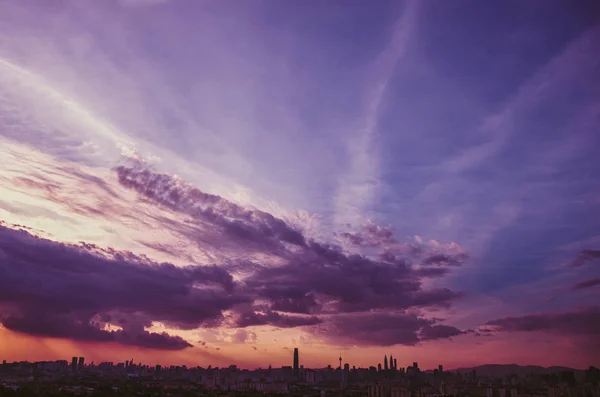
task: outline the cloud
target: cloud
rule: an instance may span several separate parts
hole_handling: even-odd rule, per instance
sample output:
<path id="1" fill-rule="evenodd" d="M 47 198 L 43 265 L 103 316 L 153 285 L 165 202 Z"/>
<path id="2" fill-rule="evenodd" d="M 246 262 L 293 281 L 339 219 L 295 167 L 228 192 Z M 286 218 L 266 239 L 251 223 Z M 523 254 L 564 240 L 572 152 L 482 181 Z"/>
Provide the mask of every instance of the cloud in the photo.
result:
<path id="1" fill-rule="evenodd" d="M 343 315 L 337 316 L 317 329 L 316 333 L 330 343 L 339 343 L 363 346 L 381 346 L 400 345 L 413 346 L 423 341 L 453 337 L 465 333 L 454 327 L 435 324 L 436 320 L 426 319 L 415 313 L 405 312 L 376 312 L 374 313 L 366 313 Z"/>
<path id="2" fill-rule="evenodd" d="M 600 285 L 600 278 L 594 278 L 587 280 L 574 284 L 572 287 L 573 290 L 579 290 L 593 287 L 598 286 Z"/>
<path id="3" fill-rule="evenodd" d="M 518 317 L 507 317 L 496 320 L 490 321 L 486 324 L 494 326 L 499 331 L 518 331 L 527 332 L 546 331 L 566 335 L 600 335 L 600 307 L 595 306 L 575 311 L 567 312 L 534 314 Z"/>
<path id="4" fill-rule="evenodd" d="M 428 325 L 423 327 L 419 335 L 421 340 L 429 340 L 444 339 L 449 338 L 467 333 L 467 331 L 464 331 L 452 326 L 445 325 L 439 324 L 441 325 Z"/>
<path id="5" fill-rule="evenodd" d="M 72 339 L 72 340 L 96 342 L 115 342 L 125 345 L 130 345 L 152 349 L 169 350 L 180 350 L 193 346 L 181 337 L 170 335 L 165 332 L 160 333 L 150 332 L 130 325 L 125 322 L 121 323 L 123 330 L 108 330 L 103 327 L 103 323 L 96 319 L 97 315 L 90 312 L 80 311 L 71 311 L 67 313 L 54 313 L 36 309 L 19 310 L 17 314 L 6 314 L 0 317 L 0 321 L 4 327 L 12 331 L 26 333 L 31 335 Z M 148 327 L 152 324 L 148 321 Z"/>
<path id="6" fill-rule="evenodd" d="M 600 259 L 600 250 L 582 250 L 575 259 L 572 263 L 573 268 L 574 267 L 579 267 L 598 259 Z"/>
<path id="7" fill-rule="evenodd" d="M 247 256 L 248 260 L 225 263 L 223 267 L 242 278 L 240 290 L 258 304 L 233 307 L 230 325 L 236 327 L 270 325 L 281 328 L 314 326 L 330 320 L 328 316 L 337 313 L 360 313 L 375 310 L 403 310 L 411 308 L 446 307 L 463 294 L 444 288 L 423 289 L 421 277 L 439 277 L 445 275 L 449 266 L 459 266 L 466 257 L 466 253 L 456 244 L 444 245 L 433 241 L 425 242 L 419 239 L 415 248 L 406 251 L 406 245 L 398 242 L 392 228 L 378 226 L 372 223 L 365 225 L 354 240 L 360 245 L 385 251 L 373 256 L 347 253 L 339 246 L 305 237 L 302 232 L 291 227 L 284 221 L 262 211 L 244 208 L 219 196 L 207 194 L 169 175 L 155 173 L 139 162 L 131 167 L 120 166 L 115 170 L 122 185 L 137 192 L 141 198 L 149 199 L 155 204 L 189 216 L 196 222 L 202 222 L 201 240 L 219 246 L 229 245 L 235 252 L 249 248 L 256 254 L 260 254 L 260 260 Z M 193 239 L 200 237 L 191 229 L 187 236 Z M 424 264 L 419 269 L 411 266 L 412 261 Z M 353 239 L 351 234 L 341 234 L 347 238 Z"/>
<path id="8" fill-rule="evenodd" d="M 281 314 L 270 310 L 266 310 L 262 312 L 251 310 L 237 313 L 236 318 L 233 324 L 237 327 L 245 327 L 254 326 L 269 325 L 281 328 L 290 328 L 315 325 L 323 322 L 324 321 L 314 316 L 302 316 Z"/>
<path id="9" fill-rule="evenodd" d="M 362 320 L 366 312 L 377 309 L 394 310 L 421 307 L 446 306 L 461 295 L 448 289 L 423 289 L 419 281 L 420 273 L 413 271 L 404 261 L 382 262 L 364 256 L 346 254 L 338 247 L 309 240 L 300 252 L 292 250 L 285 255 L 286 261 L 283 265 L 253 265 L 242 279 L 236 282 L 225 266 L 195 266 L 177 267 L 168 263 L 157 263 L 146 257 L 100 247 L 86 243 L 75 245 L 64 244 L 37 237 L 26 231 L 15 230 L 2 226 L 0 230 L 0 303 L 9 305 L 2 312 L 2 323 L 6 328 L 35 335 L 61 337 L 77 340 L 112 341 L 152 348 L 181 349 L 190 346 L 184 339 L 145 331 L 154 321 L 164 323 L 167 327 L 183 329 L 210 328 L 225 325 L 240 328 L 268 325 L 281 328 L 305 327 L 310 332 L 318 332 L 318 326 L 332 327 L 341 340 L 372 341 L 368 336 L 346 339 L 342 334 L 355 332 L 344 323 Z M 239 328 L 230 339 L 238 343 L 251 343 L 255 341 L 255 333 Z M 429 320 L 411 315 L 399 324 L 425 326 Z M 413 343 L 414 338 L 389 337 L 382 339 L 391 343 Z M 426 329 L 423 340 L 432 339 L 433 331 Z M 397 332 L 415 332 L 414 326 Z M 109 326 L 121 327 L 119 331 L 111 330 Z"/>
<path id="10" fill-rule="evenodd" d="M 411 0 L 406 2 L 399 18 L 395 21 L 390 39 L 386 46 L 375 59 L 372 66 L 369 84 L 364 97 L 365 106 L 363 118 L 355 133 L 351 135 L 347 143 L 347 149 L 349 160 L 349 166 L 347 171 L 340 179 L 338 188 L 334 200 L 336 222 L 340 224 L 361 221 L 365 211 L 377 196 L 381 187 L 380 177 L 381 171 L 377 137 L 380 114 L 382 105 L 386 97 L 389 83 L 393 76 L 397 65 L 405 55 L 417 21 L 418 1 Z"/>
<path id="11" fill-rule="evenodd" d="M 245 284 L 258 294 L 261 298 L 269 300 L 274 308 L 294 313 L 308 314 L 358 312 L 376 309 L 404 309 L 415 306 L 419 307 L 445 305 L 461 295 L 447 289 L 423 290 L 418 274 L 401 260 L 392 263 L 379 261 L 360 255 L 347 255 L 334 246 L 326 245 L 310 241 L 307 250 L 296 256 L 290 257 L 286 266 L 259 266 L 254 273 L 245 279 Z"/>
<path id="12" fill-rule="evenodd" d="M 242 329 L 239 329 L 233 334 L 232 339 L 233 342 L 242 344 L 247 343 L 252 343 L 256 342 L 257 338 L 257 337 L 256 333 Z"/>
<path id="13" fill-rule="evenodd" d="M 160 4 L 165 3 L 170 0 L 119 0 L 119 4 L 123 6 L 124 7 L 140 7 L 155 6 Z"/>
<path id="14" fill-rule="evenodd" d="M 230 240 L 243 246 L 244 250 L 262 251 L 266 250 L 275 251 L 283 249 L 283 244 L 290 244 L 298 246 L 305 246 L 305 239 L 301 232 L 291 227 L 283 221 L 268 213 L 254 209 L 246 209 L 219 196 L 205 193 L 196 188 L 168 175 L 155 173 L 145 167 L 140 163 L 134 163 L 133 167 L 120 166 L 115 169 L 119 183 L 123 186 L 133 190 L 154 203 L 190 217 L 196 222 L 197 230 L 201 230 L 202 226 L 210 225 L 210 230 L 204 233 L 205 241 L 211 237 L 217 239 L 211 240 L 214 245 L 220 246 Z"/>
<path id="15" fill-rule="evenodd" d="M 395 231 L 393 227 L 380 226 L 370 222 L 361 228 L 360 232 L 344 232 L 340 233 L 340 237 L 353 245 L 361 247 L 385 247 L 397 244 L 398 242 L 395 236 Z"/>
<path id="16" fill-rule="evenodd" d="M 2 323 L 8 329 L 38 335 L 61 337 L 83 340 L 113 340 L 120 343 L 159 348 L 179 349 L 187 346 L 181 338 L 143 331 L 154 321 L 160 321 L 174 328 L 189 329 L 217 324 L 223 320 L 222 311 L 244 300 L 242 296 L 234 294 L 235 284 L 230 274 L 216 266 L 199 266 L 177 267 L 168 263 L 160 263 L 126 252 L 103 250 L 91 244 L 68 245 L 36 237 L 25 231 L 19 231 L 0 226 L 0 296 Z M 122 327 L 123 332 L 111 332 L 104 329 L 106 323 Z M 95 320 L 100 315 L 102 322 Z"/>
<path id="17" fill-rule="evenodd" d="M 590 357 L 596 357 L 600 352 L 600 344 L 598 340 L 598 335 L 600 335 L 600 306 L 593 306 L 572 311 L 554 312 L 548 312 L 515 317 L 508 317 L 490 321 L 486 324 L 493 327 L 495 331 L 504 332 L 546 332 L 569 338 L 575 341 L 576 345 L 582 349 L 582 354 L 590 355 Z"/>
<path id="18" fill-rule="evenodd" d="M 414 249 L 407 250 L 397 239 L 392 228 L 368 224 L 360 230 L 368 244 L 369 253 L 348 253 L 340 246 L 306 236 L 303 232 L 269 213 L 238 205 L 220 196 L 206 193 L 174 177 L 154 172 L 140 162 L 132 162 L 132 166 L 114 168 L 119 185 L 136 192 L 145 205 L 161 208 L 162 212 L 140 214 L 156 225 L 173 228 L 205 250 L 224 246 L 222 259 L 218 265 L 191 265 L 179 267 L 169 263 L 158 263 L 147 257 L 83 242 L 77 245 L 56 242 L 2 226 L 0 230 L 0 303 L 9 305 L 2 312 L 2 322 L 7 328 L 36 335 L 54 336 L 80 340 L 110 340 L 123 344 L 170 349 L 190 347 L 183 339 L 146 331 L 156 321 L 171 329 L 187 330 L 218 327 L 243 328 L 258 326 L 289 328 L 301 327 L 310 333 L 322 326 L 336 327 L 336 321 L 349 321 L 352 316 L 360 317 L 373 311 L 400 311 L 423 308 L 447 307 L 463 294 L 444 288 L 424 288 L 421 279 L 446 275 L 450 266 L 458 266 L 466 258 L 464 251 L 440 244 L 417 242 Z M 108 201 L 122 201 L 126 191 L 117 189 L 99 179 L 68 169 L 64 173 L 99 188 Z M 166 243 L 145 242 L 159 253 L 180 256 L 175 247 Z M 230 338 L 237 342 L 253 343 L 252 332 L 240 328 Z M 347 327 L 338 327 L 337 334 L 353 332 Z M 419 317 L 415 320 L 422 323 L 430 320 Z M 37 315 L 43 308 L 44 316 Z M 411 343 L 399 338 L 400 343 Z"/>

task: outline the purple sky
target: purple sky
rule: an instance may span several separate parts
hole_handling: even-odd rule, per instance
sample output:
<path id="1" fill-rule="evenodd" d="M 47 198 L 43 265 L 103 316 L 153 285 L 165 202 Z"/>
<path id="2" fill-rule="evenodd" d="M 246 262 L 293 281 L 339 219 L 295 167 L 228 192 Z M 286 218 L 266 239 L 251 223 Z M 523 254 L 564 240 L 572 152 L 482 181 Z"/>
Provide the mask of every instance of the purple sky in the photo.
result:
<path id="1" fill-rule="evenodd" d="M 316 363 L 327 363 L 324 352 L 344 348 L 358 358 L 390 351 L 390 345 L 428 361 L 438 348 L 463 349 L 470 363 L 500 361 L 583 366 L 598 363 L 600 345 L 592 339 L 600 330 L 600 83 L 600 6 L 593 0 L 560 1 L 366 1 L 58 0 L 14 0 L 0 4 L 0 221 L 0 331 L 73 342 L 84 352 L 92 343 L 166 350 L 212 350 L 205 360 L 241 356 L 249 363 L 265 365 L 255 353 L 264 349 L 276 356 L 296 344 Z M 529 336 L 535 339 L 529 362 L 517 354 Z M 556 345 L 556 357 L 545 355 L 543 342 Z M 0 343 L 0 353 L 19 354 Z M 514 360 L 503 353 L 514 345 Z"/>

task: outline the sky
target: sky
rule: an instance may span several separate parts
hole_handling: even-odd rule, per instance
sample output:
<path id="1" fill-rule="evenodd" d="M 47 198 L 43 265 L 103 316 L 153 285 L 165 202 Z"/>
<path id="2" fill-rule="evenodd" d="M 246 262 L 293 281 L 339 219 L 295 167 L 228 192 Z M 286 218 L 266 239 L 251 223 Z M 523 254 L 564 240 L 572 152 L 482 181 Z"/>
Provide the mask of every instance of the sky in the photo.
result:
<path id="1" fill-rule="evenodd" d="M 64 0 L 6 0 L 0 6 L 0 360 L 53 360 L 85 355 L 87 362 L 136 360 L 147 363 L 255 367 L 291 365 L 293 348 L 299 348 L 301 364 L 311 367 L 337 366 L 339 354 L 352 366 L 376 365 L 391 353 L 402 367 L 418 362 L 421 368 L 455 368 L 484 364 L 561 365 L 583 368 L 600 363 L 600 83 L 600 7 L 595 0 L 497 1 L 366 1 Z"/>

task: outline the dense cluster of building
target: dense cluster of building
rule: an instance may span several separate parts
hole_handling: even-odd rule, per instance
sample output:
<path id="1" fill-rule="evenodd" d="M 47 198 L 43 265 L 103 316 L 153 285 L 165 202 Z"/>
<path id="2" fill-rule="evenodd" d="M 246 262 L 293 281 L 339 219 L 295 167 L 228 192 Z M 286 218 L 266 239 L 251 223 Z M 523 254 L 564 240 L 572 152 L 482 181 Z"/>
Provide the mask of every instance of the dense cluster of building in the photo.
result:
<path id="1" fill-rule="evenodd" d="M 434 370 L 422 371 L 416 362 L 404 368 L 398 366 L 396 357 L 386 355 L 382 363 L 366 368 L 357 368 L 339 359 L 339 366 L 316 369 L 304 368 L 300 363 L 299 350 L 294 349 L 292 366 L 251 370 L 243 370 L 234 365 L 225 368 L 174 366 L 167 367 L 146 365 L 129 360 L 120 363 L 106 362 L 85 364 L 84 357 L 73 357 L 71 361 L 1 363 L 0 368 L 0 395 L 24 395 L 29 396 L 58 395 L 45 393 L 61 393 L 65 395 L 151 395 L 155 396 L 285 394 L 306 397 L 310 396 L 413 397 L 465 396 L 474 397 L 600 397 L 600 370 L 592 366 L 588 371 L 563 371 L 559 373 L 521 376 L 515 375 L 496 377 L 469 372 L 445 371 L 441 365 Z"/>

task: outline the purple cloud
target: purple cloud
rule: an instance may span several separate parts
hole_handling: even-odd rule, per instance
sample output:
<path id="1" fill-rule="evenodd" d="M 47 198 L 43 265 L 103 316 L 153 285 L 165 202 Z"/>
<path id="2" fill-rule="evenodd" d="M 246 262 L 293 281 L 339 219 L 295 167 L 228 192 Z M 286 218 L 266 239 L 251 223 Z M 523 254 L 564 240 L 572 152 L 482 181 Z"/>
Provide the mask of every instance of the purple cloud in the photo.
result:
<path id="1" fill-rule="evenodd" d="M 580 282 L 577 283 L 572 286 L 572 290 L 579 290 L 593 287 L 598 286 L 600 285 L 600 278 L 594 278 Z"/>
<path id="2" fill-rule="evenodd" d="M 413 308 L 447 307 L 462 294 L 446 289 L 423 289 L 421 278 L 440 277 L 447 273 L 450 261 L 456 267 L 464 257 L 422 248 L 404 255 L 387 251 L 392 244 L 398 245 L 392 229 L 369 224 L 361 231 L 370 249 L 378 247 L 384 252 L 372 256 L 346 253 L 341 247 L 309 238 L 282 220 L 262 211 L 244 208 L 219 196 L 205 193 L 170 176 L 154 173 L 137 163 L 134 167 L 118 167 L 115 171 L 121 185 L 137 192 L 142 199 L 189 217 L 189 221 L 181 222 L 156 216 L 156 220 L 166 226 L 190 231 L 186 236 L 193 239 L 201 236 L 194 231 L 202 230 L 203 243 L 221 246 L 229 244 L 240 252 L 248 251 L 278 261 L 229 260 L 219 266 L 197 266 L 177 267 L 168 263 L 157 263 L 146 257 L 85 243 L 74 245 L 57 243 L 7 228 L 0 229 L 2 257 L 0 264 L 0 303 L 9 304 L 10 309 L 2 313 L 2 322 L 8 329 L 39 335 L 62 337 L 79 340 L 110 340 L 125 344 L 171 349 L 188 348 L 188 343 L 182 339 L 144 331 L 155 322 L 162 322 L 168 327 L 182 329 L 210 328 L 222 325 L 238 328 L 268 325 L 281 328 L 304 327 L 311 332 L 322 326 L 331 326 L 343 341 L 342 333 L 352 332 L 350 328 L 336 325 L 358 319 L 373 311 L 401 312 Z M 431 339 L 435 328 L 419 331 L 430 321 L 416 316 L 408 332 L 416 333 L 417 340 Z M 82 176 L 82 180 L 101 186 L 113 198 L 118 195 L 101 181 Z M 413 343 L 413 338 L 384 338 L 393 343 Z M 162 252 L 175 254 L 170 246 L 153 244 Z M 427 266 L 413 267 L 410 263 L 426 261 Z M 44 308 L 44 317 L 37 314 L 38 308 Z M 121 330 L 114 331 L 107 325 L 117 325 Z M 233 274 L 241 279 L 234 282 Z"/>
<path id="3" fill-rule="evenodd" d="M 281 328 L 290 328 L 316 325 L 321 323 L 324 321 L 318 317 L 312 316 L 288 315 L 275 312 L 270 310 L 259 311 L 249 310 L 238 312 L 235 317 L 233 325 L 237 327 L 243 327 L 269 325 Z"/>
<path id="4" fill-rule="evenodd" d="M 180 350 L 193 346 L 181 337 L 170 335 L 165 332 L 160 333 L 150 332 L 123 324 L 123 330 L 108 330 L 103 328 L 103 322 L 97 320 L 95 315 L 90 312 L 74 311 L 66 313 L 55 313 L 34 309 L 22 309 L 13 314 L 6 313 L 0 317 L 0 321 L 4 327 L 13 331 L 39 336 L 65 338 L 81 341 L 100 342 L 115 342 L 126 345 L 132 345 L 146 348 L 166 350 Z M 148 322 L 147 326 L 152 325 Z"/>
<path id="5" fill-rule="evenodd" d="M 594 362 L 600 354 L 600 341 L 598 337 L 600 334 L 600 306 L 593 306 L 572 311 L 554 312 L 548 312 L 515 317 L 508 317 L 491 321 L 486 324 L 494 327 L 495 331 L 504 332 L 542 332 L 551 333 L 571 340 L 577 351 L 576 352 L 581 358 L 586 357 L 590 362 Z"/>
<path id="6" fill-rule="evenodd" d="M 452 326 L 445 325 L 439 324 L 441 325 L 427 325 L 422 328 L 420 334 L 420 340 L 427 340 L 444 339 L 449 338 L 467 333 L 469 331 L 464 331 Z"/>
<path id="7" fill-rule="evenodd" d="M 301 232 L 297 231 L 281 220 L 268 213 L 254 209 L 246 209 L 219 196 L 205 193 L 168 175 L 154 173 L 138 164 L 133 167 L 118 166 L 115 170 L 120 184 L 136 192 L 155 203 L 177 212 L 185 214 L 196 220 L 207 223 L 220 229 L 212 233 L 221 232 L 226 236 L 243 242 L 248 249 L 253 246 L 264 249 L 274 249 L 285 243 L 301 246 L 305 246 L 305 239 Z"/>
<path id="8" fill-rule="evenodd" d="M 395 229 L 391 227 L 381 226 L 371 223 L 362 226 L 361 231 L 355 232 L 343 232 L 339 234 L 341 238 L 353 245 L 361 247 L 384 247 L 396 244 L 398 242 L 395 236 Z"/>
<path id="9" fill-rule="evenodd" d="M 116 171 L 120 183 L 155 203 L 214 226 L 217 234 L 222 232 L 223 245 L 234 239 L 242 248 L 248 245 L 260 253 L 279 257 L 284 264 L 231 263 L 224 266 L 230 270 L 243 276 L 243 292 L 254 300 L 263 303 L 258 307 L 235 309 L 233 325 L 239 327 L 270 325 L 281 327 L 314 326 L 328 320 L 321 316 L 336 313 L 361 313 L 373 310 L 402 310 L 421 307 L 447 306 L 462 294 L 446 289 L 423 290 L 421 283 L 421 277 L 439 277 L 447 274 L 449 265 L 458 266 L 467 257 L 461 249 L 455 255 L 422 247 L 408 252 L 417 258 L 387 251 L 390 246 L 399 245 L 392 229 L 371 224 L 365 225 L 359 234 L 341 234 L 346 238 L 352 239 L 357 245 L 384 249 L 377 259 L 363 255 L 346 253 L 341 247 L 310 239 L 281 220 L 263 212 L 245 209 L 218 196 L 207 194 L 167 175 L 154 173 L 138 164 L 133 167 L 118 167 Z M 423 261 L 427 266 L 413 268 L 410 264 L 416 261 Z M 240 233 L 242 229 L 249 233 Z"/>
<path id="10" fill-rule="evenodd" d="M 17 231 L 0 226 L 0 301 L 4 310 L 0 313 L 4 327 L 16 331 L 39 335 L 62 337 L 80 340 L 110 340 L 147 347 L 180 348 L 186 347 L 180 338 L 169 338 L 164 334 L 151 334 L 144 331 L 144 326 L 150 326 L 152 321 L 160 321 L 174 328 L 190 329 L 220 323 L 223 318 L 222 311 L 244 301 L 244 297 L 234 292 L 235 285 L 230 274 L 216 266 L 199 266 L 179 267 L 166 263 L 157 263 L 130 253 L 99 249 L 92 244 L 71 245 L 58 243 L 36 237 L 25 231 Z M 123 332 L 109 332 L 104 330 L 103 323 L 95 320 L 98 316 L 108 323 L 122 327 Z"/>
<path id="11" fill-rule="evenodd" d="M 582 250 L 578 255 L 572 263 L 573 268 L 574 267 L 578 267 L 600 258 L 600 250 Z"/>
<path id="12" fill-rule="evenodd" d="M 491 321 L 486 325 L 494 326 L 500 331 L 521 331 L 525 332 L 548 331 L 568 335 L 600 335 L 600 307 L 594 306 L 587 308 L 569 312 L 547 313 L 529 315 L 517 317 L 508 317 Z"/>
<path id="13" fill-rule="evenodd" d="M 330 335 L 358 343 L 392 343 L 413 344 L 420 340 L 433 339 L 432 330 L 438 330 L 437 338 L 450 328 L 440 329 L 429 320 L 412 315 L 384 315 L 388 324 L 397 324 L 392 329 L 377 331 L 370 336 L 366 330 L 351 337 L 343 334 L 355 333 L 350 324 L 365 323 L 366 312 L 375 309 L 396 310 L 400 308 L 427 307 L 448 303 L 459 295 L 447 289 L 423 290 L 416 274 L 408 266 L 379 262 L 357 255 L 346 255 L 335 247 L 309 242 L 304 260 L 291 256 L 287 264 L 279 266 L 253 266 L 253 272 L 238 285 L 225 268 L 212 266 L 177 267 L 167 263 L 160 264 L 131 253 L 99 248 L 93 244 L 67 245 L 36 237 L 27 232 L 0 227 L 0 276 L 0 302 L 6 305 L 0 320 L 7 329 L 35 335 L 59 337 L 85 341 L 111 341 L 151 348 L 180 349 L 191 346 L 182 338 L 144 331 L 156 320 L 171 327 L 187 329 L 225 325 L 241 328 L 268 325 L 282 328 L 305 327 L 311 332 L 317 332 L 323 326 L 333 330 Z M 234 339 L 248 340 L 248 331 L 238 330 Z M 227 309 L 234 314 L 227 320 L 222 314 Z M 378 324 L 379 317 L 369 318 L 368 324 Z M 120 330 L 112 330 L 106 325 L 118 326 Z M 379 342 L 373 338 L 388 335 Z M 447 332 L 448 337 L 458 333 Z"/>
<path id="14" fill-rule="evenodd" d="M 423 341 L 446 338 L 466 333 L 454 327 L 443 325 L 436 325 L 436 320 L 424 318 L 415 313 L 403 312 L 372 312 L 337 316 L 316 329 L 316 333 L 332 343 L 341 343 L 358 345 L 377 346 L 402 345 L 413 346 Z"/>

